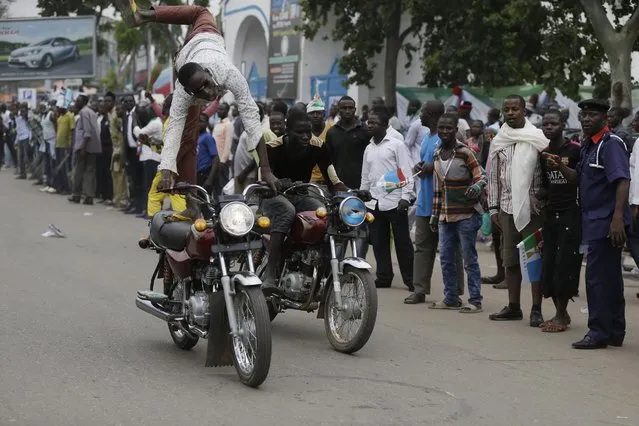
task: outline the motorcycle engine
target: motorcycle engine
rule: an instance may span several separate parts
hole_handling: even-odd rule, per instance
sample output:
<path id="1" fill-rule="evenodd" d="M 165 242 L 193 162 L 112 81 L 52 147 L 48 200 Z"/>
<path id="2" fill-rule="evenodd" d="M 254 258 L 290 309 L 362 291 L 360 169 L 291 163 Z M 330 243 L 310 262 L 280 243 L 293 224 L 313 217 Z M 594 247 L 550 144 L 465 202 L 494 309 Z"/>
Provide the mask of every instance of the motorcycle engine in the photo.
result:
<path id="1" fill-rule="evenodd" d="M 209 309 L 209 302 L 207 293 L 202 291 L 195 291 L 187 302 L 187 320 L 192 325 L 197 325 L 206 328 L 209 324 L 209 317 L 208 313 Z"/>
<path id="2" fill-rule="evenodd" d="M 305 301 L 308 297 L 313 279 L 314 267 L 319 258 L 319 252 L 312 250 L 309 251 L 294 253 L 289 264 L 287 273 L 283 276 L 282 283 L 287 297 L 298 302 Z"/>

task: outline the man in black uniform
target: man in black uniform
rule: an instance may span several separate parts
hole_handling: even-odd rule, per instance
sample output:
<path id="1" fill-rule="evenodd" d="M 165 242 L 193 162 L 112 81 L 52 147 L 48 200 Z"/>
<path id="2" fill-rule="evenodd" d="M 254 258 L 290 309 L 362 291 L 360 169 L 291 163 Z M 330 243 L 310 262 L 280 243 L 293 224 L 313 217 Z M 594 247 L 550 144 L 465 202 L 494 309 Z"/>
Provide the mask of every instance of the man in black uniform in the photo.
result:
<path id="1" fill-rule="evenodd" d="M 333 191 L 344 191 L 349 190 L 339 179 L 331 163 L 329 154 L 323 142 L 318 138 L 312 135 L 312 125 L 305 110 L 293 108 L 288 111 L 286 123 L 286 134 L 266 144 L 269 162 L 272 172 L 279 180 L 278 185 L 280 190 L 286 185 L 286 181 L 293 182 L 309 182 L 314 168 L 317 164 L 326 182 L 330 182 Z M 275 282 L 282 259 L 284 241 L 293 224 L 296 213 L 303 211 L 312 211 L 325 204 L 310 192 L 305 195 L 279 195 L 263 202 L 263 211 L 271 220 L 271 244 L 265 278 L 262 288 L 273 293 L 278 290 Z"/>

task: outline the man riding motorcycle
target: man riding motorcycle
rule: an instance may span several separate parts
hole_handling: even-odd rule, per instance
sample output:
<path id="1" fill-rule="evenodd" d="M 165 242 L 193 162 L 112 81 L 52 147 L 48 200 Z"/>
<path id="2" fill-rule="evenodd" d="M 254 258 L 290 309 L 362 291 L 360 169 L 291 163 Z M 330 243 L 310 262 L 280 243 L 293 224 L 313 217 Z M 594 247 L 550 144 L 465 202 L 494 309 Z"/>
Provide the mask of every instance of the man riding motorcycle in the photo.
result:
<path id="1" fill-rule="evenodd" d="M 277 184 L 279 191 L 283 190 L 294 181 L 309 182 L 314 168 L 316 164 L 322 173 L 326 182 L 330 182 L 330 189 L 334 192 L 349 190 L 338 177 L 332 164 L 326 147 L 320 139 L 312 135 L 312 127 L 306 111 L 293 107 L 288 113 L 286 123 L 286 133 L 279 138 L 267 143 L 268 160 L 273 173 L 279 180 Z M 292 228 L 296 213 L 303 211 L 312 211 L 323 206 L 323 202 L 309 194 L 303 195 L 280 195 L 263 201 L 263 213 L 271 219 L 271 244 L 264 282 L 262 286 L 265 292 L 272 293 L 280 291 L 276 284 L 276 279 L 282 259 L 285 238 Z"/>

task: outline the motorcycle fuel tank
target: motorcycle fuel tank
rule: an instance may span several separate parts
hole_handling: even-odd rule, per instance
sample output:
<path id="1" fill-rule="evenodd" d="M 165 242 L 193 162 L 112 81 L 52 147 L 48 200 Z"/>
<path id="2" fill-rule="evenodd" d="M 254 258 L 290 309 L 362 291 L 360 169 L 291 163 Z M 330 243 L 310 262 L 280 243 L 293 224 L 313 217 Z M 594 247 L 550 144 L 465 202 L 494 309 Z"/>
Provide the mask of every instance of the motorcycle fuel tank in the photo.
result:
<path id="1" fill-rule="evenodd" d="M 308 211 L 304 212 L 301 212 L 296 215 L 291 234 L 291 241 L 295 244 L 305 244 L 310 245 L 319 243 L 324 236 L 327 226 L 327 219 L 325 218 L 321 219 L 317 217 L 315 211 Z"/>
<path id="2" fill-rule="evenodd" d="M 186 252 L 191 259 L 208 260 L 212 255 L 212 246 L 215 241 L 215 235 L 213 229 L 209 228 L 201 232 L 193 231 L 187 239 Z"/>

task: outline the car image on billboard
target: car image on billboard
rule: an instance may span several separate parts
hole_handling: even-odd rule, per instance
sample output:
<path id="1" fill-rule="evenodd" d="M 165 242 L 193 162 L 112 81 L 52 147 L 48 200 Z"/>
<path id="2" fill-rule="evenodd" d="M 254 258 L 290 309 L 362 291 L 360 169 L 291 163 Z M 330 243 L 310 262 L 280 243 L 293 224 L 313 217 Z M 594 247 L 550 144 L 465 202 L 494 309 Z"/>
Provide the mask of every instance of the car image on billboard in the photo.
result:
<path id="1" fill-rule="evenodd" d="M 0 80 L 16 80 L 54 78 L 78 78 L 93 77 L 95 68 L 95 17 L 91 16 L 76 17 L 15 19 L 0 21 Z"/>

